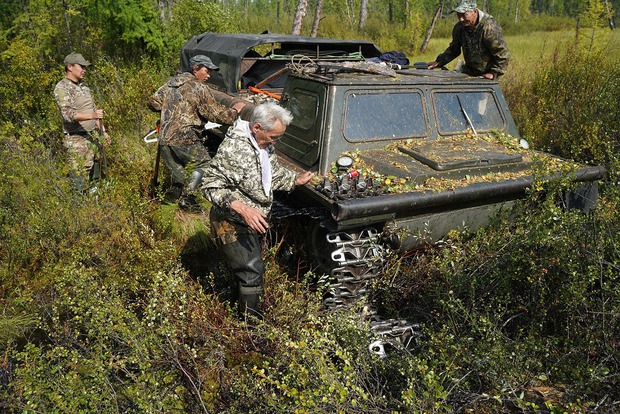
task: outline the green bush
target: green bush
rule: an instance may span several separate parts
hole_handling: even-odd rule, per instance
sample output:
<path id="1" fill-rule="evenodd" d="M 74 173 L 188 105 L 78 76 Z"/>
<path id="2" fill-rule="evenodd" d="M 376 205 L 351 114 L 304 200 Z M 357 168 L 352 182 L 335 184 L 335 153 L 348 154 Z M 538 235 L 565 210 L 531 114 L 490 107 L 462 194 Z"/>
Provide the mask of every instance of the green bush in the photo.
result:
<path id="1" fill-rule="evenodd" d="M 448 391 L 445 403 L 454 408 L 474 407 L 478 410 L 507 411 L 515 407 L 532 409 L 541 399 L 535 396 L 538 386 L 553 391 L 562 398 L 547 399 L 547 408 L 583 411 L 603 398 L 618 399 L 618 380 L 612 373 L 618 371 L 618 350 L 613 344 L 620 331 L 620 324 L 613 316 L 620 305 L 620 292 L 617 269 L 620 258 L 616 251 L 620 221 L 615 213 L 618 191 L 616 184 L 608 188 L 597 212 L 587 215 L 562 210 L 551 194 L 564 191 L 563 186 L 545 188 L 547 195 L 533 194 L 530 201 L 519 205 L 517 209 L 500 215 L 495 224 L 468 239 L 457 238 L 446 241 L 442 249 L 423 253 L 409 268 L 406 261 L 395 267 L 401 271 L 389 280 L 393 304 L 385 307 L 399 310 L 399 316 L 424 321 L 429 337 L 424 356 L 442 367 L 442 386 Z"/>
<path id="2" fill-rule="evenodd" d="M 539 63 L 527 84 L 519 83 L 509 83 L 505 91 L 515 119 L 522 133 L 536 148 L 579 161 L 609 166 L 613 163 L 620 139 L 620 121 L 617 108 L 620 104 L 620 63 L 610 44 L 596 49 L 577 41 L 574 45 L 568 45 L 565 51 L 556 50 L 552 60 Z"/>
<path id="3" fill-rule="evenodd" d="M 103 56 L 102 32 L 93 27 L 74 41 L 89 50 L 96 65 L 86 75 L 98 103 L 106 109 L 105 121 L 113 140 L 108 150 L 109 177 L 96 195 L 74 194 L 66 178 L 67 166 L 60 140 L 61 122 L 50 92 L 62 75 L 65 37 L 55 37 L 43 14 L 29 24 L 25 18 L 10 25 L 13 34 L 1 37 L 0 93 L 11 98 L 0 101 L 0 375 L 0 409 L 9 412 L 404 412 L 557 412 L 612 411 L 620 397 L 617 377 L 620 295 L 618 279 L 620 222 L 617 214 L 620 197 L 617 175 L 619 68 L 615 52 L 588 40 L 525 73 L 512 74 L 506 92 L 521 131 L 535 146 L 583 161 L 604 164 L 612 174 L 601 190 L 600 207 L 585 216 L 563 210 L 557 201 L 567 183 L 537 184 L 529 199 L 477 234 L 454 234 L 439 245 L 391 260 L 376 288 L 382 315 L 420 322 L 425 335 L 417 348 L 381 359 L 368 352 L 367 346 L 374 337 L 355 310 L 325 313 L 311 283 L 315 275 L 287 275 L 275 259 L 275 251 L 267 251 L 266 319 L 249 326 L 234 319 L 223 289 L 230 276 L 209 239 L 206 215 L 183 215 L 173 207 L 155 203 L 146 195 L 156 148 L 140 141 L 158 117 L 144 107 L 147 99 L 177 67 L 179 45 L 196 32 L 212 30 L 234 31 L 246 22 L 210 3 L 178 2 L 175 11 L 179 24 L 162 37 L 164 51 L 155 53 L 133 36 L 131 48 Z M 383 49 L 414 50 L 426 29 L 420 14 L 389 27 L 371 14 L 366 29 L 359 34 L 353 17 L 347 21 L 342 14 L 324 17 L 321 36 L 373 38 Z M 258 33 L 271 24 L 288 34 L 291 15 L 282 15 L 279 25 L 261 15 L 249 20 Z M 528 24 L 504 24 L 509 30 L 520 31 L 549 23 L 533 16 Z M 451 17 L 439 22 L 435 35 L 448 37 L 455 20 Z M 71 15 L 74 28 L 89 26 L 84 14 Z M 35 27 L 43 34 L 39 42 L 28 42 Z M 553 19 L 558 26 L 571 23 Z"/>

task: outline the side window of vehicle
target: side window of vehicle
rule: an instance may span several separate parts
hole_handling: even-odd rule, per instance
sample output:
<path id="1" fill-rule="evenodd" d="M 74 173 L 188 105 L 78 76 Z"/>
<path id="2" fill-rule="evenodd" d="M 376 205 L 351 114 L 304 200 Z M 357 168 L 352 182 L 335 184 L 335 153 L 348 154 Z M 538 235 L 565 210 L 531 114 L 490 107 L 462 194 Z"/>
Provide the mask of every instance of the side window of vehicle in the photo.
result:
<path id="1" fill-rule="evenodd" d="M 309 82 L 300 82 L 301 87 L 293 87 L 286 100 L 284 106 L 293 114 L 293 119 L 282 138 L 276 144 L 276 148 L 285 154 L 302 163 L 309 167 L 314 165 L 319 157 L 319 153 L 321 134 L 321 121 L 322 101 L 324 94 L 324 88 L 322 85 Z"/>
<path id="2" fill-rule="evenodd" d="M 465 133 L 473 127 L 477 132 L 495 130 L 503 130 L 505 126 L 505 122 L 500 109 L 491 91 L 477 92 L 461 92 L 447 91 L 445 92 L 433 92 L 433 98 L 437 120 L 438 132 L 443 135 Z"/>
<path id="3" fill-rule="evenodd" d="M 344 135 L 347 140 L 352 141 L 379 139 L 397 139 L 426 136 L 428 132 L 428 124 L 426 119 L 422 94 L 414 92 L 384 92 L 382 93 L 352 93 L 347 96 L 345 102 Z"/>
<path id="4" fill-rule="evenodd" d="M 309 92 L 300 90 L 295 90 L 291 96 L 288 104 L 288 108 L 293 115 L 293 122 L 290 124 L 305 131 L 307 131 L 315 125 L 318 112 L 318 96 Z"/>

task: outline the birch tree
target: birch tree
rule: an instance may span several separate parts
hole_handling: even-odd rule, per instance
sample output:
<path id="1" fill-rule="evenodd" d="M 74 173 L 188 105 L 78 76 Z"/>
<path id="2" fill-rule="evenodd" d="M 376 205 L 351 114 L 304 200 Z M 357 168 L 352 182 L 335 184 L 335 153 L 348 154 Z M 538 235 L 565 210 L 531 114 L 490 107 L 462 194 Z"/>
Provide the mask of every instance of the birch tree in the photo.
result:
<path id="1" fill-rule="evenodd" d="M 365 26 L 368 14 L 368 0 L 361 0 L 360 3 L 360 16 L 359 20 L 358 31 L 361 31 L 363 28 Z"/>
<path id="2" fill-rule="evenodd" d="M 299 1 L 294 17 L 291 35 L 301 35 L 301 29 L 307 10 L 308 0 L 299 0 Z"/>
<path id="3" fill-rule="evenodd" d="M 310 36 L 315 38 L 318 34 L 319 26 L 321 18 L 321 12 L 323 4 L 323 0 L 317 0 L 313 24 Z"/>

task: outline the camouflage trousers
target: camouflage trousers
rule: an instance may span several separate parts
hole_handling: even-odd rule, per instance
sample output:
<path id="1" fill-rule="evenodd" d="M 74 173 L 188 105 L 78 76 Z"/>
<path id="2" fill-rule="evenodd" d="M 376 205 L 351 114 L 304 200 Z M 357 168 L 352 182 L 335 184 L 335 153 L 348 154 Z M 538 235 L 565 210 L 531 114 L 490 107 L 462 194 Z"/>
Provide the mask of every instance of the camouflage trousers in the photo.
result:
<path id="1" fill-rule="evenodd" d="M 96 131 L 88 134 L 64 134 L 63 140 L 63 144 L 67 150 L 70 171 L 69 175 L 76 180 L 81 182 L 78 187 L 83 186 L 84 182 L 96 180 L 101 178 L 101 169 L 99 161 L 99 148 L 97 143 L 98 137 Z"/>
<path id="2" fill-rule="evenodd" d="M 162 158 L 171 176 L 171 186 L 184 187 L 187 175 L 196 170 L 204 170 L 208 165 L 211 159 L 208 149 L 201 143 L 197 143 L 187 146 L 174 146 L 162 145 L 160 149 Z"/>

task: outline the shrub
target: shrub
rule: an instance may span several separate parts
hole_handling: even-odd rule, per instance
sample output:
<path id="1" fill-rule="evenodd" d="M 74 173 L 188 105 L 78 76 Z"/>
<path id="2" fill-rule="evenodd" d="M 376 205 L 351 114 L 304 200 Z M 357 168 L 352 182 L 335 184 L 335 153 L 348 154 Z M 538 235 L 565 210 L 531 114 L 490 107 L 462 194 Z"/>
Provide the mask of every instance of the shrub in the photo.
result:
<path id="1" fill-rule="evenodd" d="M 620 138 L 620 124 L 616 109 L 620 103 L 620 62 L 604 48 L 583 50 L 581 43 L 577 43 L 563 52 L 557 50 L 551 61 L 545 61 L 534 71 L 528 84 L 513 83 L 508 85 L 506 95 L 522 134 L 530 140 L 536 148 L 553 152 L 558 155 L 584 162 L 610 166 L 617 151 Z"/>

